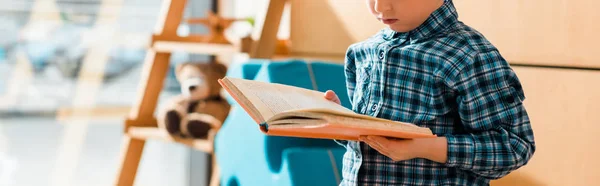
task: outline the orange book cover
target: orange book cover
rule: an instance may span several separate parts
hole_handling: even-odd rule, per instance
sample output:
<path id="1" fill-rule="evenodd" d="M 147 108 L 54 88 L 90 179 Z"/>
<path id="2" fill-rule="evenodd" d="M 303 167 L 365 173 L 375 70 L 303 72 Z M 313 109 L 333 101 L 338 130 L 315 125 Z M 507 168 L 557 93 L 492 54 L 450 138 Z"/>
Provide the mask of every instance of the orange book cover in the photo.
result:
<path id="1" fill-rule="evenodd" d="M 268 135 L 323 139 L 356 140 L 363 135 L 375 135 L 399 138 L 424 138 L 437 137 L 427 128 L 419 127 L 413 124 L 387 120 L 357 114 L 339 105 L 324 99 L 321 92 L 281 84 L 260 82 L 228 77 L 217 80 L 224 89 L 256 122 L 262 132 Z M 280 109 L 280 107 L 289 109 Z"/>

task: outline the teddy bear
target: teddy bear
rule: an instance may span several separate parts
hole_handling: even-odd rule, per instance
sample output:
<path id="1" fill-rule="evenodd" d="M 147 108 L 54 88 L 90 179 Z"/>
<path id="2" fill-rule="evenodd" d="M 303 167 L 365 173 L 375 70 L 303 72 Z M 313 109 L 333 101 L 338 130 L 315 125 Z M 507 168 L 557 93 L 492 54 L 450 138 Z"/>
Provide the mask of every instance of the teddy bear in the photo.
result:
<path id="1" fill-rule="evenodd" d="M 207 63 L 185 63 L 177 65 L 175 71 L 176 80 L 181 84 L 181 94 L 170 99 L 166 106 L 159 112 L 158 123 L 159 127 L 167 131 L 170 135 L 187 138 L 205 138 L 213 137 L 217 130 L 219 129 L 229 113 L 231 106 L 221 94 L 222 88 L 218 82 L 218 79 L 222 78 L 226 75 L 227 67 L 219 62 L 211 62 Z"/>

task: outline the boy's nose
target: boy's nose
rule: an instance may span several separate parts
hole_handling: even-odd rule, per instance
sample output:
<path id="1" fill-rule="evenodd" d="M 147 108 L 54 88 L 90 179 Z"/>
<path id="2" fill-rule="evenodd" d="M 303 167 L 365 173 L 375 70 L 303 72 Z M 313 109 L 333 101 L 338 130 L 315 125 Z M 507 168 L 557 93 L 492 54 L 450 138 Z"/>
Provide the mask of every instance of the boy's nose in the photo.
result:
<path id="1" fill-rule="evenodd" d="M 376 12 L 382 13 L 391 10 L 391 8 L 392 8 L 390 3 L 389 0 L 374 0 L 375 2 L 374 8 Z"/>

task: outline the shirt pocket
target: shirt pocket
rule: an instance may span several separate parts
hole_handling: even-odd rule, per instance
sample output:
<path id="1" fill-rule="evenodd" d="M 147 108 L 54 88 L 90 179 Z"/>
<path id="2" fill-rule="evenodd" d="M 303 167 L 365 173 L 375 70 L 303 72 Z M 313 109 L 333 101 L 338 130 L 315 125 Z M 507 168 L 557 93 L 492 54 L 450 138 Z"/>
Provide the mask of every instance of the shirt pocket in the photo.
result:
<path id="1" fill-rule="evenodd" d="M 519 117 L 523 108 L 522 104 L 525 98 L 523 92 L 519 89 L 518 89 L 513 86 L 509 86 L 508 88 L 503 89 L 500 93 L 500 100 L 501 104 L 500 105 L 502 109 L 501 114 L 501 121 L 505 124 L 512 124 L 515 120 L 519 119 Z"/>
<path id="2" fill-rule="evenodd" d="M 523 98 L 521 95 L 519 90 L 513 87 L 509 86 L 494 90 L 484 95 L 475 97 L 467 103 L 463 103 L 465 105 L 461 111 L 463 121 L 469 121 L 468 126 L 470 130 L 487 130 L 493 128 L 512 125 L 519 117 L 523 108 L 522 105 Z"/>

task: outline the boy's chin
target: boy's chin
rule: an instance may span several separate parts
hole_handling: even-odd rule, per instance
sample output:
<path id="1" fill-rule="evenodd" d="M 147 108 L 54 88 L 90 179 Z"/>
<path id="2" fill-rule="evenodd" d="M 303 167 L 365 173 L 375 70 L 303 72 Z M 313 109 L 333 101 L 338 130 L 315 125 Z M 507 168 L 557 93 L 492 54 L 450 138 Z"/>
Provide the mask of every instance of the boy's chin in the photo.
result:
<path id="1" fill-rule="evenodd" d="M 399 25 L 388 25 L 390 29 L 396 32 L 408 32 L 417 28 L 419 26 L 415 26 Z"/>

